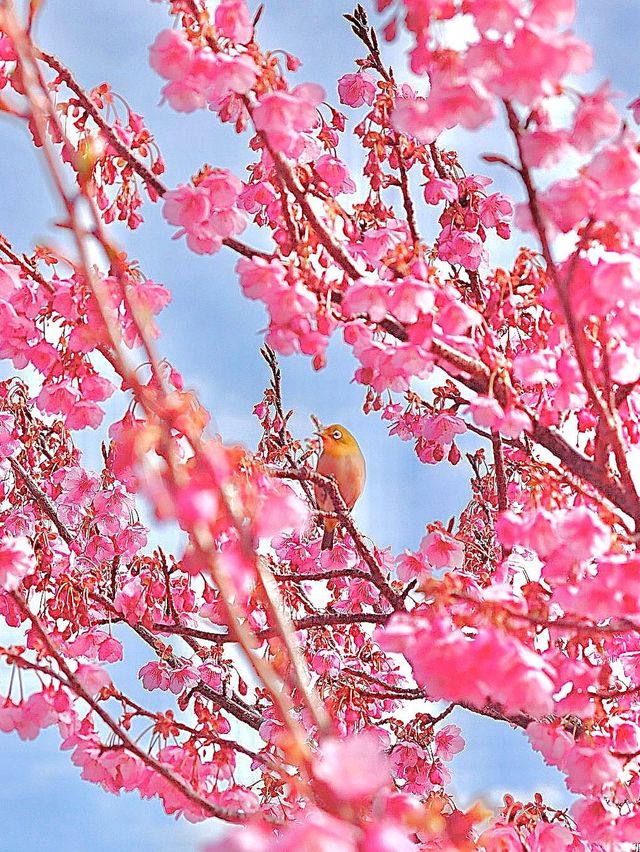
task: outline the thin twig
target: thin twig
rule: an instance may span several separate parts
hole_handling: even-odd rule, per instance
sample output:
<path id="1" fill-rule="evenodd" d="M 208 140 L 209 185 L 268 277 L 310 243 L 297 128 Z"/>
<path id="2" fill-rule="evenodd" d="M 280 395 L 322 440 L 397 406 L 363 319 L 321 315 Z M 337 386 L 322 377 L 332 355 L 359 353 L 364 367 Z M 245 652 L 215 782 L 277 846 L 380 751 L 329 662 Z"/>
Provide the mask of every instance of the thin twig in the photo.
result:
<path id="1" fill-rule="evenodd" d="M 498 511 L 502 512 L 506 511 L 508 505 L 507 492 L 507 483 L 502 442 L 501 435 L 495 430 L 491 430 L 491 438 L 494 460 L 494 469 L 497 491 L 497 499 Z"/>
<path id="2" fill-rule="evenodd" d="M 61 520 L 51 500 L 38 485 L 28 471 L 22 466 L 18 460 L 10 457 L 9 461 L 15 473 L 21 478 L 37 504 L 53 523 L 61 536 L 68 545 L 74 540 L 75 536 Z"/>

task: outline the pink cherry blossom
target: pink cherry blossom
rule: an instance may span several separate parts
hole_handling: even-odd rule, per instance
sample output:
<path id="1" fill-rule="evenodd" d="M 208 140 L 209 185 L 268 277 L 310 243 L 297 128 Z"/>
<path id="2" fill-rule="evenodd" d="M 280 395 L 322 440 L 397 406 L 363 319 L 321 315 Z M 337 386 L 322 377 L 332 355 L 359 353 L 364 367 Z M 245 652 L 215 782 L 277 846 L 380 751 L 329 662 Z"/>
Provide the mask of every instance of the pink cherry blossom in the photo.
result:
<path id="1" fill-rule="evenodd" d="M 454 538 L 442 530 L 436 529 L 423 538 L 420 545 L 420 549 L 424 554 L 430 565 L 436 568 L 449 567 L 453 567 L 461 569 L 464 561 L 464 546 Z"/>
<path id="2" fill-rule="evenodd" d="M 640 752 L 640 728 L 636 723 L 626 720 L 614 725 L 612 744 L 613 751 L 625 754 L 636 754 Z"/>
<path id="3" fill-rule="evenodd" d="M 424 197 L 426 202 L 430 204 L 436 204 L 443 200 L 452 202 L 458 199 L 458 188 L 455 182 L 449 179 L 432 178 L 425 184 L 424 191 Z"/>
<path id="4" fill-rule="evenodd" d="M 409 98 L 405 97 L 397 100 L 393 114 L 393 125 L 396 130 L 415 137 L 422 142 L 433 142 L 438 135 L 439 131 L 431 114 L 427 99 L 418 97 Z"/>
<path id="5" fill-rule="evenodd" d="M 396 616 L 383 631 L 378 631 L 379 642 L 387 650 L 404 653 L 411 664 L 417 681 L 424 685 L 430 698 L 454 701 L 466 701 L 482 708 L 487 700 L 494 700 L 515 711 L 525 707 L 537 716 L 552 712 L 554 687 L 551 668 L 536 653 L 522 646 L 509 636 L 489 626 L 480 628 L 472 638 L 453 631 L 451 622 L 447 617 L 412 619 L 406 616 Z M 454 682 L 449 676 L 453 669 L 457 674 Z"/>
<path id="6" fill-rule="evenodd" d="M 15 418 L 10 414 L 6 412 L 0 412 L 0 459 L 5 459 L 12 455 L 19 446 L 19 442 L 12 436 L 15 428 Z"/>
<path id="7" fill-rule="evenodd" d="M 339 820 L 323 811 L 309 809 L 305 816 L 290 827 L 279 841 L 276 848 L 270 847 L 275 852 L 292 852 L 298 852 L 303 849 L 308 849 L 314 852 L 358 852 L 358 834 L 354 826 L 347 822 Z"/>
<path id="8" fill-rule="evenodd" d="M 496 228 L 507 223 L 511 220 L 513 213 L 513 203 L 503 194 L 498 192 L 490 195 L 480 201 L 479 208 L 479 217 L 482 224 L 487 228 Z"/>
<path id="9" fill-rule="evenodd" d="M 0 539 L 0 587 L 8 591 L 13 591 L 17 589 L 24 578 L 36 572 L 36 562 L 31 543 L 24 535 L 15 537 L 5 536 Z"/>
<path id="10" fill-rule="evenodd" d="M 164 30 L 158 34 L 154 44 L 149 48 L 151 66 L 162 76 L 169 80 L 179 80 L 188 74 L 191 67 L 194 55 L 194 50 L 183 31 L 175 30 Z"/>
<path id="11" fill-rule="evenodd" d="M 330 155 L 324 155 L 315 161 L 315 170 L 319 176 L 326 185 L 330 195 L 337 195 L 341 193 L 353 193 L 356 189 L 356 185 L 350 177 L 346 165 L 339 159 Z"/>
<path id="12" fill-rule="evenodd" d="M 505 411 L 495 398 L 485 398 L 477 397 L 468 407 L 477 425 L 487 427 L 498 430 L 508 437 L 519 437 L 523 431 L 531 431 L 531 421 L 526 412 L 511 408 Z"/>
<path id="13" fill-rule="evenodd" d="M 523 852 L 524 848 L 514 827 L 507 825 L 495 825 L 483 832 L 478 839 L 478 847 L 486 852 Z"/>
<path id="14" fill-rule="evenodd" d="M 442 412 L 431 418 L 423 418 L 421 425 L 421 436 L 427 440 L 434 441 L 446 446 L 451 444 L 457 436 L 463 434 L 467 431 L 467 427 L 462 419 L 447 412 Z"/>
<path id="15" fill-rule="evenodd" d="M 527 839 L 527 843 L 532 852 L 568 852 L 574 848 L 574 835 L 570 829 L 565 825 L 557 823 L 546 823 L 539 820 L 534 830 Z"/>
<path id="16" fill-rule="evenodd" d="M 372 732 L 365 732 L 344 740 L 326 738 L 321 742 L 318 759 L 315 765 L 315 774 L 317 778 L 327 784 L 340 801 L 351 802 L 369 799 L 387 785 L 389 778 L 388 763 L 382 752 L 382 744 L 379 737 Z"/>
<path id="17" fill-rule="evenodd" d="M 343 302 L 344 308 L 347 315 L 355 316 L 362 313 L 366 314 L 374 321 L 382 321 L 388 312 L 388 303 L 390 299 L 390 288 L 383 282 L 376 278 L 364 278 L 358 280 L 350 287 Z"/>
<path id="18" fill-rule="evenodd" d="M 484 33 L 488 30 L 494 30 L 503 35 L 511 31 L 519 15 L 519 6 L 515 0 L 499 0 L 467 0 L 465 7 L 473 16 L 476 24 L 480 31 Z"/>
<path id="19" fill-rule="evenodd" d="M 313 128 L 318 120 L 316 108 L 324 98 L 324 89 L 314 84 L 306 83 L 298 86 L 290 92 L 275 92 L 263 96 L 254 110 L 253 116 L 256 129 L 264 133 L 270 144 L 279 151 L 289 156 L 293 156 L 300 151 L 300 134 Z"/>
<path id="20" fill-rule="evenodd" d="M 365 71 L 354 74 L 346 74 L 342 76 L 338 82 L 338 91 L 341 103 L 345 104 L 354 108 L 367 104 L 372 105 L 376 92 L 376 87 L 374 78 L 368 72 Z"/>
<path id="21" fill-rule="evenodd" d="M 576 9 L 576 0 L 534 0 L 532 12 L 532 20 L 540 26 L 546 28 L 560 27 L 569 25 L 574 21 Z"/>
<path id="22" fill-rule="evenodd" d="M 415 849 L 415 845 L 405 832 L 398 826 L 391 823 L 378 823 L 365 826 L 364 835 L 360 848 L 365 849 L 369 852 L 411 852 Z"/>
<path id="23" fill-rule="evenodd" d="M 575 744 L 573 736 L 558 723 L 547 723 L 532 721 L 527 728 L 527 734 L 533 747 L 542 753 L 546 763 L 550 765 L 562 767 L 567 756 Z"/>
<path id="24" fill-rule="evenodd" d="M 135 624 L 145 615 L 147 608 L 144 598 L 144 590 L 138 577 L 133 577 L 124 584 L 117 592 L 114 601 L 114 608 L 123 615 L 130 624 Z"/>
<path id="25" fill-rule="evenodd" d="M 600 792 L 603 788 L 611 786 L 619 778 L 622 768 L 621 762 L 610 754 L 600 749 L 578 744 L 568 753 L 562 769 L 567 773 L 567 786 L 572 792 L 587 794 Z"/>
<path id="26" fill-rule="evenodd" d="M 105 670 L 97 665 L 89 664 L 79 664 L 75 673 L 76 677 L 83 687 L 90 695 L 95 696 L 104 687 L 111 685 L 111 679 Z"/>
<path id="27" fill-rule="evenodd" d="M 304 526 L 308 518 L 308 511 L 305 505 L 289 487 L 280 484 L 271 486 L 264 496 L 262 504 L 254 521 L 254 532 L 259 537 L 272 537 L 286 529 L 298 530 Z"/>
<path id="28" fill-rule="evenodd" d="M 245 44 L 251 40 L 253 33 L 250 15 L 244 0 L 223 0 L 217 6 L 215 12 L 215 24 L 218 31 L 224 36 L 240 44 Z"/>
<path id="29" fill-rule="evenodd" d="M 616 135 L 621 125 L 621 119 L 611 100 L 612 94 L 609 90 L 608 84 L 603 84 L 597 91 L 590 95 L 583 95 L 576 111 L 570 138 L 571 144 L 580 152 L 587 153 L 599 143 Z"/>
<path id="30" fill-rule="evenodd" d="M 451 760 L 454 755 L 462 751 L 465 745 L 464 740 L 461 735 L 461 729 L 455 725 L 446 725 L 437 732 L 435 739 L 437 754 L 445 761 Z"/>
<path id="31" fill-rule="evenodd" d="M 542 127 L 523 135 L 521 143 L 525 161 L 529 167 L 550 168 L 566 157 L 569 145 L 569 135 L 567 131 L 562 129 L 549 129 Z"/>
<path id="32" fill-rule="evenodd" d="M 424 554 L 421 552 L 414 553 L 405 549 L 405 552 L 399 555 L 396 560 L 396 569 L 398 577 L 405 582 L 409 582 L 415 578 L 422 579 L 431 575 L 431 567 L 427 562 Z"/>
<path id="33" fill-rule="evenodd" d="M 438 254 L 441 259 L 454 264 L 460 264 L 465 268 L 474 271 L 478 269 L 485 256 L 483 241 L 477 233 L 455 230 L 448 224 L 441 232 L 438 242 Z"/>
<path id="34" fill-rule="evenodd" d="M 516 30 L 512 43 L 482 41 L 470 48 L 466 67 L 474 70 L 492 93 L 504 98 L 516 100 L 525 105 L 530 105 L 539 97 L 552 94 L 556 85 L 566 75 L 572 73 L 584 73 L 591 66 L 592 56 L 589 46 L 577 39 L 572 33 L 551 31 L 531 23 Z"/>
<path id="35" fill-rule="evenodd" d="M 640 178 L 640 155 L 629 136 L 625 135 L 620 141 L 605 147 L 597 154 L 587 168 L 586 174 L 597 183 L 601 190 L 610 193 L 620 192 L 632 187 Z"/>
<path id="36" fill-rule="evenodd" d="M 79 506 L 86 504 L 97 492 L 100 486 L 99 480 L 95 474 L 90 474 L 82 468 L 77 467 L 69 469 L 65 472 L 60 484 L 64 492 L 64 500 Z"/>
<path id="37" fill-rule="evenodd" d="M 220 249 L 224 239 L 242 232 L 246 225 L 246 217 L 234 206 L 240 193 L 241 183 L 233 174 L 223 169 L 214 169 L 200 180 L 197 186 L 183 185 L 165 193 L 163 214 L 168 223 L 180 227 L 174 238 L 186 235 L 188 247 L 196 253 L 214 253 Z"/>
<path id="38" fill-rule="evenodd" d="M 258 74 L 258 70 L 252 58 L 246 54 L 234 55 L 213 52 L 209 46 L 195 47 L 182 32 L 171 30 L 160 33 L 150 51 L 151 64 L 159 74 L 170 81 L 162 89 L 163 95 L 173 108 L 180 112 L 189 112 L 209 105 L 218 110 L 223 100 L 229 96 L 246 94 L 254 87 Z M 248 22 L 249 32 L 248 37 L 244 18 L 248 14 L 244 3 L 233 1 L 218 6 L 220 26 L 240 37 L 250 38 L 252 25 Z"/>

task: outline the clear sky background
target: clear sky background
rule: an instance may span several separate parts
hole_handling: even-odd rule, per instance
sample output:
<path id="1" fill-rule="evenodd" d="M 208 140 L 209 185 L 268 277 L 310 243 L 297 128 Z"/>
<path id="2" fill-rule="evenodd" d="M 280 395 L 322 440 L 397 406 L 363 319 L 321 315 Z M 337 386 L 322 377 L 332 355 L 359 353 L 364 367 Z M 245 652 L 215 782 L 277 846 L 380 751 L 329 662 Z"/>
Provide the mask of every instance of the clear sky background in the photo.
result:
<path id="1" fill-rule="evenodd" d="M 124 248 L 150 277 L 169 286 L 174 300 L 159 318 L 163 333 L 159 351 L 182 371 L 187 384 L 197 390 L 224 439 L 254 447 L 260 432 L 250 409 L 260 398 L 268 375 L 258 352 L 266 316 L 261 306 L 242 298 L 233 271 L 236 258 L 226 251 L 212 258 L 192 255 L 181 241 L 172 241 L 158 206 L 145 206 L 145 224 L 136 232 L 119 233 Z M 136 793 L 115 797 L 81 780 L 67 753 L 60 752 L 57 730 L 48 729 L 35 742 L 23 743 L 14 735 L 0 735 L 0 852 L 29 852 L 36 848 L 54 852 L 110 852 L 195 849 L 216 830 L 212 824 L 193 826 L 166 816 L 158 802 L 141 801 Z M 204 162 L 229 168 L 242 177 L 247 160 L 243 141 L 204 111 L 181 117 L 159 103 L 160 79 L 149 69 L 147 49 L 159 30 L 170 24 L 165 5 L 139 0 L 47 0 L 36 32 L 43 48 L 59 55 L 87 88 L 106 80 L 145 118 L 167 162 L 166 184 L 185 182 Z M 285 403 L 297 411 L 292 427 L 301 436 L 309 435 L 311 411 L 327 422 L 343 422 L 357 435 L 368 461 L 368 484 L 356 511 L 360 526 L 395 551 L 418 545 L 426 523 L 459 512 L 467 500 L 465 467 L 421 466 L 408 443 L 387 439 L 385 425 L 374 415 L 362 415 L 363 388 L 350 382 L 355 364 L 347 349 L 337 339 L 330 347 L 328 368 L 316 374 L 305 357 L 282 358 Z M 500 791 L 528 794 L 541 789 L 556 806 L 569 802 L 560 776 L 531 753 L 522 733 L 461 711 L 451 719 L 461 726 L 469 747 L 453 761 L 454 778 L 463 803 L 479 797 L 498 805 Z M 336 104 L 336 78 L 351 70 L 359 48 L 340 14 L 353 10 L 348 0 L 266 0 L 258 36 L 263 47 L 288 49 L 304 61 L 296 81 L 319 81 Z M 31 251 L 33 244 L 46 241 L 57 213 L 39 157 L 23 128 L 0 117 L 0 229 L 19 251 Z M 596 66 L 589 83 L 609 78 L 625 104 L 640 91 L 640 4 L 635 0 L 579 0 L 579 33 L 595 46 Z M 495 128 L 457 138 L 469 171 L 484 169 L 504 190 L 514 189 L 508 177 L 477 162 L 482 151 L 509 151 L 504 135 Z M 143 648 L 130 645 L 124 668 L 111 669 L 115 681 L 136 690 L 135 673 L 148 658 Z M 98 458 L 96 435 L 90 431 L 77 437 L 89 463 Z M 342 155 L 357 169 L 357 146 L 346 134 Z M 403 47 L 391 46 L 387 57 L 401 71 Z M 419 211 L 422 233 L 434 233 L 428 210 Z M 156 707 L 171 706 L 162 694 L 145 694 L 145 700 Z"/>

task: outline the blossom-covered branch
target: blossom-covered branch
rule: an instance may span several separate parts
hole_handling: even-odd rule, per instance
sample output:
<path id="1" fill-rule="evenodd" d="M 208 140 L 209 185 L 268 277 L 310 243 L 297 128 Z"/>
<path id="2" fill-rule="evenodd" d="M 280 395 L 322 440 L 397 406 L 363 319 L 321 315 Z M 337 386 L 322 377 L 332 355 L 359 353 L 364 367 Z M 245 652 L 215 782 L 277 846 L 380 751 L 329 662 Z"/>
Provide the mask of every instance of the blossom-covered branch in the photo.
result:
<path id="1" fill-rule="evenodd" d="M 0 236 L 0 353 L 17 375 L 0 386 L 0 616 L 16 640 L 2 649 L 0 728 L 28 738 L 55 724 L 76 765 L 106 790 L 160 797 L 166 812 L 247 824 L 218 848 L 346 850 L 627 848 L 638 841 L 640 821 L 640 575 L 636 457 L 640 440 L 639 143 L 605 82 L 593 91 L 578 89 L 591 52 L 572 32 L 575 5 L 567 0 L 378 0 L 382 37 L 362 4 L 346 17 L 362 53 L 353 67 L 339 68 L 335 97 L 314 82 L 297 82 L 298 57 L 259 42 L 268 2 L 252 17 L 245 0 L 168 0 L 171 27 L 150 35 L 149 64 L 161 78 L 163 106 L 179 115 L 201 109 L 247 145 L 244 175 L 210 164 L 169 188 L 157 140 L 141 115 L 106 82 L 87 91 L 53 50 L 42 51 L 32 36 L 37 3 L 24 21 L 11 0 L 0 0 L 0 107 L 7 120 L 26 125 L 50 176 L 66 240 L 25 249 Z M 212 435 L 208 413 L 163 352 L 156 317 L 170 301 L 170 287 L 150 280 L 113 238 L 112 223 L 144 228 L 144 205 L 158 201 L 174 235 L 201 256 L 231 248 L 243 296 L 263 303 L 269 319 L 260 348 L 270 376 L 254 410 L 263 434 L 254 449 Z M 296 433 L 278 358 L 299 354 L 321 371 L 337 335 L 353 353 L 365 413 L 383 418 L 392 439 L 412 442 L 420 463 L 465 467 L 469 498 L 447 522 L 426 514 L 420 544 L 394 553 L 354 523 L 339 481 L 315 470 L 316 441 Z M 462 812 L 450 790 L 449 760 L 464 748 L 462 711 L 520 728 L 547 763 L 559 769 L 574 800 L 569 812 L 548 806 L 540 793 L 489 812 L 479 805 Z M 495 150 L 483 156 L 495 178 L 476 173 L 446 142 L 445 130 L 471 131 L 496 121 Z M 165 709 L 154 711 L 113 684 L 107 667 L 130 657 L 131 642 L 149 655 L 137 674 L 142 689 L 163 694 Z M 410 76 L 386 63 L 384 44 L 404 30 L 411 43 Z M 98 470 L 88 468 L 74 438 L 83 428 L 97 429 Z M 500 191 L 500 168 L 521 179 L 522 203 Z M 157 523 L 170 523 L 179 543 L 173 553 L 160 546 Z M 322 549 L 322 525 L 338 522 L 333 547 Z M 331 495 L 332 512 L 316 505 L 317 488 Z"/>

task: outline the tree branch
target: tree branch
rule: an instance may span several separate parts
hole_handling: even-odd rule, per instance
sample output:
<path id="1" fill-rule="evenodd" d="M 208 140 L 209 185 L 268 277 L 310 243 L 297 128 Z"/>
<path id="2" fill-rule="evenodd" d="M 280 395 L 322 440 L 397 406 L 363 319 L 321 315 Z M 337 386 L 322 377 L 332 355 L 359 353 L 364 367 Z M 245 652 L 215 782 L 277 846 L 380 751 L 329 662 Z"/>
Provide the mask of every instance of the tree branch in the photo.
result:
<path id="1" fill-rule="evenodd" d="M 14 471 L 22 480 L 37 504 L 52 522 L 65 542 L 69 544 L 74 540 L 75 536 L 73 532 L 67 528 L 60 518 L 53 503 L 50 499 L 39 486 L 32 477 L 16 459 L 12 457 L 9 461 Z"/>
<path id="2" fill-rule="evenodd" d="M 39 618 L 30 609 L 20 593 L 12 591 L 11 595 L 23 615 L 31 621 L 32 625 L 49 656 L 54 659 L 67 680 L 74 693 L 85 701 L 122 743 L 123 747 L 141 760 L 182 793 L 186 799 L 209 815 L 228 822 L 242 822 L 248 815 L 242 810 L 231 810 L 214 804 L 206 799 L 170 769 L 141 748 L 131 739 L 121 726 L 117 724 L 98 702 L 88 693 L 74 673 L 70 669 L 48 635 Z"/>
<path id="3" fill-rule="evenodd" d="M 66 66 L 55 56 L 42 50 L 37 50 L 37 56 L 45 62 L 59 77 L 74 94 L 84 109 L 97 125 L 109 144 L 158 197 L 162 197 L 167 191 L 167 187 L 129 147 L 119 138 L 110 125 L 104 118 L 100 110 L 76 79 L 70 69 Z M 252 247 L 234 238 L 225 238 L 223 244 L 237 253 L 247 258 L 260 257 L 268 260 L 272 258 L 272 254 Z"/>
<path id="4" fill-rule="evenodd" d="M 306 616 L 292 620 L 292 626 L 295 631 L 323 628 L 340 625 L 361 624 L 375 624 L 384 625 L 392 613 L 340 613 L 328 612 Z M 221 633 L 175 624 L 154 623 L 153 629 L 161 633 L 185 635 L 219 644 L 233 643 L 237 641 L 232 632 Z M 255 638 L 262 641 L 279 635 L 279 631 L 275 626 L 256 631 Z"/>
<path id="5" fill-rule="evenodd" d="M 382 573 L 379 565 L 353 522 L 348 509 L 333 478 L 323 476 L 315 471 L 307 469 L 303 470 L 289 469 L 273 469 L 269 471 L 274 477 L 299 481 L 308 481 L 321 486 L 326 490 L 330 497 L 337 515 L 353 539 L 359 554 L 370 569 L 372 582 L 386 598 L 395 609 L 404 608 L 402 595 L 397 593 L 391 586 Z"/>

